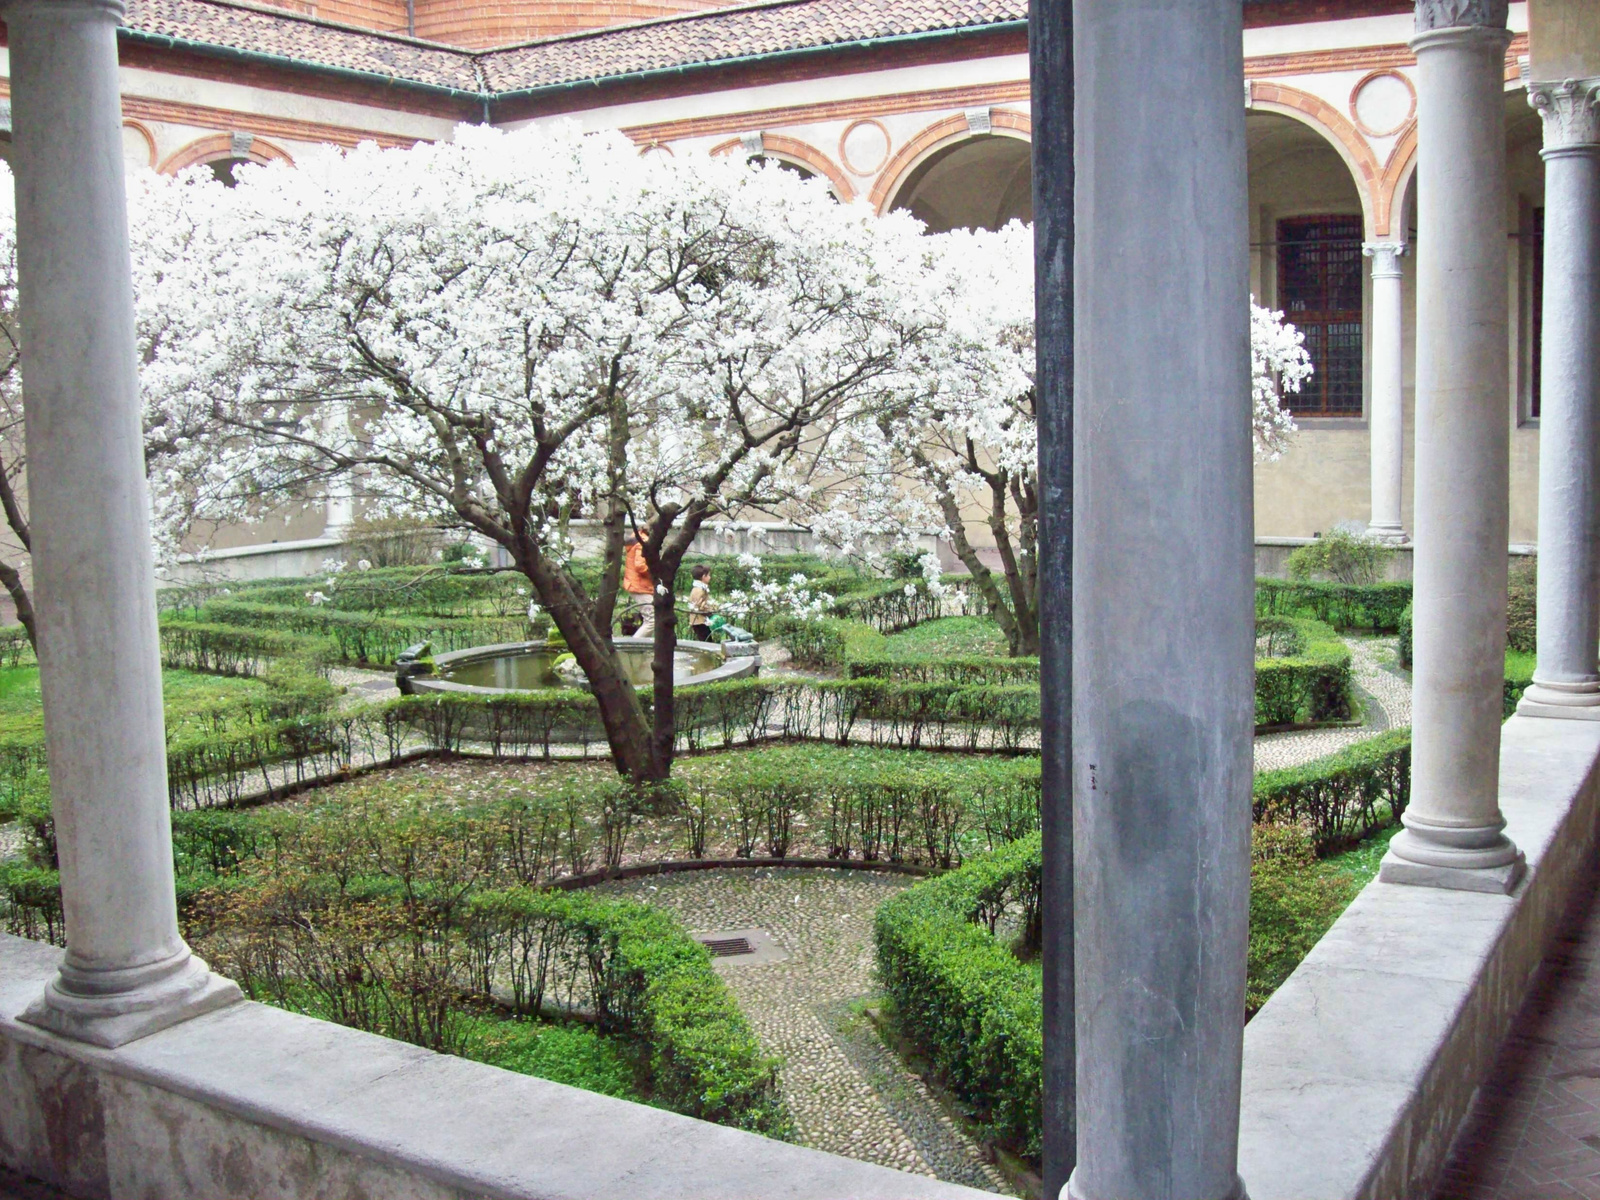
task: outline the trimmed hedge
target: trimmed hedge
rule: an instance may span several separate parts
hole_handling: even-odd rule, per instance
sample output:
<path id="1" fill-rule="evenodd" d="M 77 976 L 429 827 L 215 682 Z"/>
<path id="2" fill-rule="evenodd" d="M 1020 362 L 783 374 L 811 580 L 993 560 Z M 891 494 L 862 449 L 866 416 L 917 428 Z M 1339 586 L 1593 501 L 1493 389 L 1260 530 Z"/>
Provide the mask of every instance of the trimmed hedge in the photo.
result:
<path id="1" fill-rule="evenodd" d="M 1320 857 L 1359 841 L 1398 820 L 1408 804 L 1410 783 L 1410 729 L 1400 729 L 1367 740 L 1305 765 L 1257 773 L 1254 780 L 1252 810 L 1257 824 L 1296 824 L 1307 828 L 1315 853 Z"/>
<path id="2" fill-rule="evenodd" d="M 1401 614 L 1398 630 L 1398 643 L 1397 648 L 1399 665 L 1406 670 L 1411 670 L 1413 663 L 1413 608 L 1409 603 Z"/>
<path id="3" fill-rule="evenodd" d="M 324 638 L 269 629 L 165 617 L 159 623 L 163 666 L 229 676 L 254 676 L 262 674 L 272 661 L 282 659 L 297 659 L 312 667 L 321 667 L 337 654 L 332 644 Z"/>
<path id="4" fill-rule="evenodd" d="M 939 617 L 943 609 L 942 600 L 931 593 L 926 584 L 919 580 L 891 579 L 840 597 L 831 610 L 833 616 L 861 621 L 887 635 Z"/>
<path id="5" fill-rule="evenodd" d="M 1321 622 L 1298 618 L 1268 617 L 1257 619 L 1257 636 L 1288 643 L 1289 654 L 1281 657 L 1258 658 L 1255 665 L 1255 720 L 1258 728 L 1348 720 L 1354 715 L 1350 650 L 1332 629 Z"/>
<path id="6" fill-rule="evenodd" d="M 848 677 L 854 679 L 876 679 L 899 683 L 949 683 L 968 685 L 1039 683 L 1040 661 L 1037 657 L 943 657 L 934 655 L 900 656 L 864 654 L 851 656 L 844 665 Z"/>
<path id="7" fill-rule="evenodd" d="M 474 646 L 524 640 L 528 629 L 525 616 L 502 618 L 435 618 L 423 616 L 394 617 L 340 610 L 327 605 L 265 605 L 230 599 L 212 601 L 199 613 L 204 622 L 311 635 L 332 642 L 339 662 L 390 664 L 407 646 L 430 640 L 436 651 L 463 649 Z"/>
<path id="8" fill-rule="evenodd" d="M 878 630 L 862 622 L 837 618 L 824 618 L 807 621 L 785 618 L 774 621 L 774 632 L 781 645 L 790 653 L 793 665 L 806 669 L 842 670 L 851 659 L 881 654 L 887 640 Z"/>
<path id="9" fill-rule="evenodd" d="M 944 1084 L 974 1109 L 987 1137 L 1018 1153 L 1037 1156 L 1040 1146 L 1042 995 L 1040 974 L 993 936 L 999 917 L 1011 913 L 1020 932 L 1017 945 L 1024 955 L 1038 946 L 1041 843 L 1035 834 L 908 890 L 880 906 L 874 927 L 878 966 L 900 1030 L 927 1056 Z M 1354 887 L 1347 878 L 1316 869 L 1315 859 L 1399 820 L 1409 795 L 1409 730 L 1399 730 L 1299 768 L 1260 774 L 1255 783 L 1247 995 L 1249 1011 L 1254 1012 L 1294 969 L 1350 899 Z"/>
<path id="10" fill-rule="evenodd" d="M 705 1120 L 780 1137 L 792 1128 L 778 1088 L 778 1061 L 763 1053 L 742 1012 L 711 964 L 707 948 L 690 938 L 672 915 L 639 903 L 580 895 L 515 889 L 472 896 L 465 925 L 484 967 L 484 979 L 510 978 L 516 1008 L 537 1015 L 550 987 L 549 965 L 562 956 L 581 967 L 591 986 L 590 1000 L 601 1028 L 635 1045 L 653 1097 L 675 1110 Z"/>
<path id="11" fill-rule="evenodd" d="M 1401 615 L 1411 601 L 1412 585 L 1408 582 L 1387 582 L 1365 585 L 1258 578 L 1256 582 L 1256 610 L 1259 617 L 1279 616 L 1311 618 L 1338 629 L 1368 631 L 1375 634 L 1393 632 L 1398 628 Z"/>
<path id="12" fill-rule="evenodd" d="M 935 1072 L 956 1096 L 971 1107 L 987 1138 L 1020 1153 L 1036 1157 L 1040 1152 L 1042 1093 L 1042 996 L 1040 976 L 992 935 L 994 920 L 1012 902 L 1023 910 L 1023 929 L 1037 931 L 1041 844 L 1036 834 L 1016 842 L 957 870 L 909 889 L 878 907 L 874 929 L 879 974 L 899 1028 L 930 1060 Z"/>

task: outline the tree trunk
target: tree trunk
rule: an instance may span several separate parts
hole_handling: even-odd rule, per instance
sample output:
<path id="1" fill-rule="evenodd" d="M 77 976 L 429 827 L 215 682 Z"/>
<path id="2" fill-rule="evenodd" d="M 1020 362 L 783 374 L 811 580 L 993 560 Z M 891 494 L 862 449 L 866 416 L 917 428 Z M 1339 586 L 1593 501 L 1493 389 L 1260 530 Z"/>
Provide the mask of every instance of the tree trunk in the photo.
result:
<path id="1" fill-rule="evenodd" d="M 657 589 L 653 598 L 655 617 L 652 675 L 653 712 L 652 751 L 659 779 L 669 778 L 674 756 L 676 732 L 675 693 L 675 671 L 676 629 L 675 596 L 670 575 L 657 582 Z"/>
<path id="2" fill-rule="evenodd" d="M 28 592 L 17 569 L 7 562 L 0 561 L 0 582 L 13 599 L 18 620 L 23 626 L 31 646 L 37 651 L 37 644 L 34 612 Z"/>
<path id="3" fill-rule="evenodd" d="M 612 646 L 609 629 L 598 629 L 589 606 L 581 601 L 578 588 L 564 570 L 552 566 L 536 552 L 518 554 L 518 564 L 530 581 L 589 682 L 618 772 L 643 786 L 666 778 L 652 751 L 651 731 L 636 689 L 623 672 Z"/>

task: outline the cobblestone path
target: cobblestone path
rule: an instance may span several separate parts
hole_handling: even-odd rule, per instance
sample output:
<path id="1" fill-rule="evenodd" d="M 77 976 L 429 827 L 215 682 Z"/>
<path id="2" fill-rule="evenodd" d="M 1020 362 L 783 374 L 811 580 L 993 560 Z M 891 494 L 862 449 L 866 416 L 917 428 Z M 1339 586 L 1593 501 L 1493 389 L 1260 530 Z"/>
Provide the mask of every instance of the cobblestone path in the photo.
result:
<path id="1" fill-rule="evenodd" d="M 1397 666 L 1397 644 L 1395 638 L 1347 637 L 1345 641 L 1353 653 L 1352 673 L 1363 708 L 1363 724 L 1359 727 L 1310 730 L 1258 736 L 1254 741 L 1255 767 L 1257 771 L 1300 765 L 1390 729 L 1411 725 L 1411 686 L 1408 675 Z"/>
<path id="2" fill-rule="evenodd" d="M 785 961 L 743 965 L 735 958 L 716 961 L 764 1048 L 783 1059 L 782 1085 L 803 1145 L 992 1191 L 1005 1191 L 1004 1180 L 946 1115 L 920 1082 L 887 1050 L 862 1012 L 863 1002 L 876 992 L 871 920 L 878 905 L 914 882 L 911 877 L 847 870 L 749 869 L 659 876 L 604 885 L 598 889 L 670 908 L 697 934 L 756 927 L 767 932 L 788 956 Z"/>

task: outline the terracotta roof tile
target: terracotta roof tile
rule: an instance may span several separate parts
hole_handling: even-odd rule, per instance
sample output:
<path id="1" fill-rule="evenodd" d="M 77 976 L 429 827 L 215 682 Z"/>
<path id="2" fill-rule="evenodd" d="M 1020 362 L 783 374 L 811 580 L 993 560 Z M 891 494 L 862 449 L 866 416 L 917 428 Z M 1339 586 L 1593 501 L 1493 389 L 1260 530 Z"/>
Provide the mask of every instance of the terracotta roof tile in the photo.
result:
<path id="1" fill-rule="evenodd" d="M 278 10 L 223 0 L 127 0 L 127 29 L 138 40 L 178 39 L 186 43 L 273 57 L 312 67 L 334 68 L 485 96 L 651 71 L 703 65 L 819 47 L 1026 20 L 1026 0 L 796 0 L 713 10 L 547 39 L 518 46 L 476 53 L 401 36 L 371 32 Z"/>
<path id="2" fill-rule="evenodd" d="M 167 37 L 198 44 L 288 60 L 314 67 L 336 68 L 474 94 L 483 90 L 471 52 L 303 17 L 293 13 L 213 0 L 127 0 L 126 24 L 130 32 L 144 40 Z"/>
<path id="3" fill-rule="evenodd" d="M 489 89 L 502 93 L 643 72 L 709 64 L 809 48 L 983 26 L 1027 19 L 1027 0 L 781 0 L 777 3 L 705 12 L 572 35 L 535 44 L 485 52 L 479 59 Z"/>

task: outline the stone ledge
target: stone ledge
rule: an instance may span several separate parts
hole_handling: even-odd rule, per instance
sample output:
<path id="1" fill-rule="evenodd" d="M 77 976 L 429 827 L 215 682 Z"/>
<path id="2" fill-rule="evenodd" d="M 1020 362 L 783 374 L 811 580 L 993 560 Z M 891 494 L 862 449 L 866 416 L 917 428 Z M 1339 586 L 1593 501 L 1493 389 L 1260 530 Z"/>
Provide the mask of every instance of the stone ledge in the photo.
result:
<path id="1" fill-rule="evenodd" d="M 430 1051 L 254 1003 L 241 1003 L 110 1051 L 74 1043 L 17 1022 L 16 1016 L 41 990 L 61 954 L 52 948 L 0 934 L 0 1163 L 27 1171 L 86 1199 L 147 1194 L 167 1200 L 305 1200 L 310 1197 L 382 1196 L 387 1200 L 465 1200 L 468 1196 L 529 1200 L 751 1200 L 755 1198 L 949 1200 L 987 1194 L 806 1149 Z"/>
<path id="2" fill-rule="evenodd" d="M 1600 724 L 1514 717 L 1503 726 L 1500 793 L 1508 834 L 1525 853 L 1528 873 L 1510 896 L 1370 883 L 1246 1029 L 1239 1170 L 1253 1200 L 1380 1200 L 1429 1195 L 1456 1132 L 1578 888 L 1583 885 L 1595 852 Z"/>

